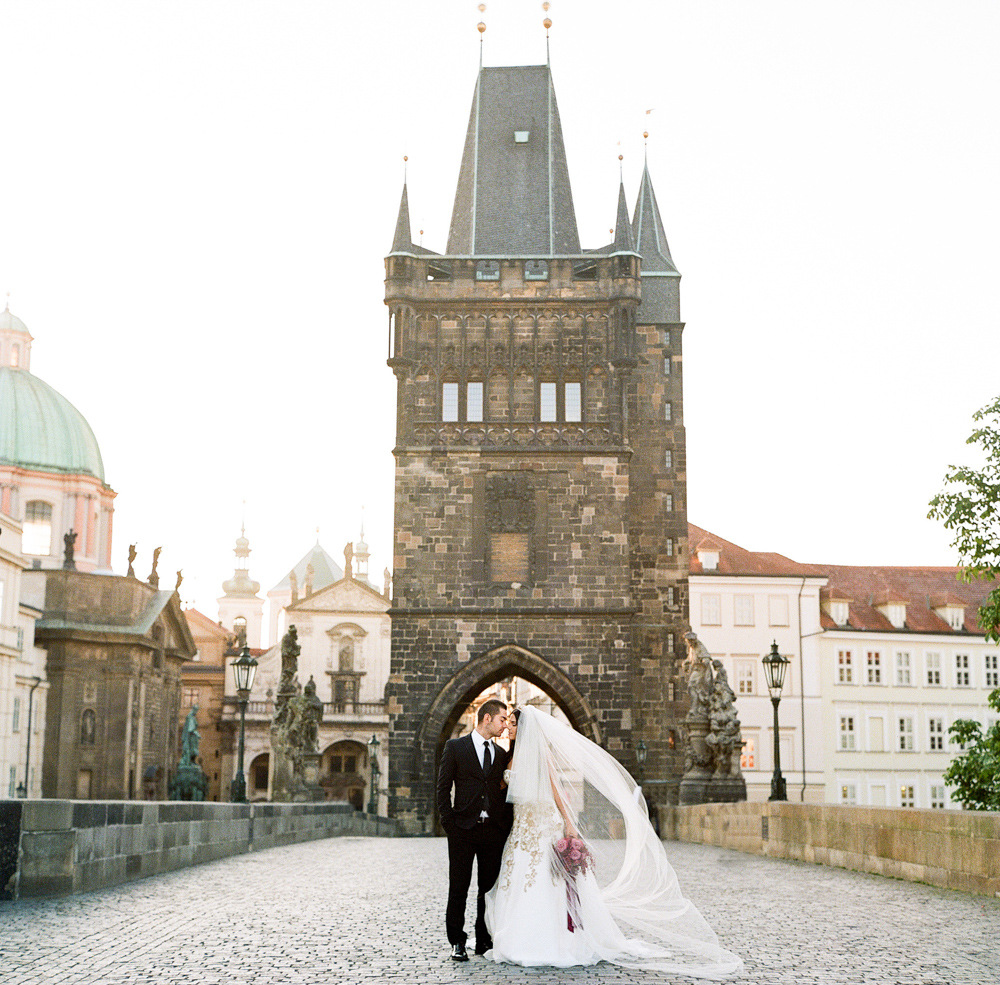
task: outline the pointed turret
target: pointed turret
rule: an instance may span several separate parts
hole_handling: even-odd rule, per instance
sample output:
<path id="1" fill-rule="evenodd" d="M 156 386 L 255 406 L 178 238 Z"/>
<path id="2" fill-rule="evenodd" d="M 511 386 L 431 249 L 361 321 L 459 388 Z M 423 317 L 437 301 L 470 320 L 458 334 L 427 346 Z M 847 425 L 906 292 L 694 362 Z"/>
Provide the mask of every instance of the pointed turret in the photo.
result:
<path id="1" fill-rule="evenodd" d="M 393 242 L 390 254 L 412 252 L 412 239 L 409 214 L 407 186 L 404 182 Z"/>
<path id="2" fill-rule="evenodd" d="M 452 216 L 447 252 L 452 255 L 485 255 L 548 256 L 581 252 L 558 108 L 549 66 L 482 67 L 477 79 Z"/>
<path id="3" fill-rule="evenodd" d="M 636 249 L 642 257 L 642 272 L 659 271 L 677 273 L 677 269 L 672 260 L 648 169 L 648 162 L 644 167 L 640 188 L 632 224 L 632 231 Z"/>
<path id="4" fill-rule="evenodd" d="M 629 219 L 625 194 L 623 184 L 620 184 L 614 243 L 613 244 L 612 253 L 625 253 L 636 252 L 635 243 L 632 232 L 632 226 Z"/>

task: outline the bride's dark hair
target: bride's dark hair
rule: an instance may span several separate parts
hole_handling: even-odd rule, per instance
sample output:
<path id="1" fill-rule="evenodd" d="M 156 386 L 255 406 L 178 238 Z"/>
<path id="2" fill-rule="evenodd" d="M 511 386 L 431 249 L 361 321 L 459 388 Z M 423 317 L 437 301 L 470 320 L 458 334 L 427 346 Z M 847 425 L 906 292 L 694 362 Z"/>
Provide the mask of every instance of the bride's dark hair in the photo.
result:
<path id="1" fill-rule="evenodd" d="M 519 708 L 514 710 L 511 717 L 513 717 L 515 724 L 515 728 L 519 725 L 519 721 L 521 716 L 521 709 Z M 508 752 L 509 761 L 512 761 L 516 739 L 511 741 Z"/>

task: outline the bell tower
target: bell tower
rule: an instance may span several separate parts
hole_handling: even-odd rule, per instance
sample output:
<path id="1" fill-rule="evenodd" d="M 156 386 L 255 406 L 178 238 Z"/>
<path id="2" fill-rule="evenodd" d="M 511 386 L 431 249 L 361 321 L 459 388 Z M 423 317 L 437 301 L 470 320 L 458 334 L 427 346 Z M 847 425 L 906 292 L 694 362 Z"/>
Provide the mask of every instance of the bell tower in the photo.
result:
<path id="1" fill-rule="evenodd" d="M 576 728 L 602 744 L 633 773 L 640 739 L 648 751 L 644 775 L 659 780 L 653 796 L 674 802 L 682 768 L 676 734 L 679 660 L 687 621 L 686 506 L 677 273 L 669 254 L 647 169 L 632 221 L 620 187 L 614 241 L 596 249 L 581 249 L 556 96 L 549 65 L 479 68 L 445 255 L 412 244 L 405 183 L 392 248 L 385 262 L 390 366 L 397 380 L 394 583 L 389 710 L 389 810 L 409 832 L 432 831 L 438 753 L 470 701 L 496 683 L 516 675 L 545 690 Z"/>

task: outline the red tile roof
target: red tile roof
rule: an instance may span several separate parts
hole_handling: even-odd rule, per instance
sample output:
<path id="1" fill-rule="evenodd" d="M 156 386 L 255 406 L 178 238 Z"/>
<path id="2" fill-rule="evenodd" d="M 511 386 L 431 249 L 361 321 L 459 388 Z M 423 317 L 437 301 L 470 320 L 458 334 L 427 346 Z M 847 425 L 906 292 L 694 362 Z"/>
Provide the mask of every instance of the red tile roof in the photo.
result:
<path id="1" fill-rule="evenodd" d="M 698 549 L 715 551 L 719 553 L 718 568 L 707 574 L 736 575 L 823 577 L 824 573 L 816 567 L 798 563 L 780 554 L 769 552 L 751 552 L 689 522 L 688 527 L 689 545 L 695 545 L 690 550 L 689 569 L 692 574 L 705 574 L 697 555 Z"/>
<path id="2" fill-rule="evenodd" d="M 864 630 L 895 631 L 885 616 L 876 607 L 890 601 L 906 603 L 905 631 L 941 634 L 981 634 L 977 619 L 978 608 L 996 583 L 976 581 L 968 583 L 957 580 L 959 567 L 850 566 L 818 564 L 813 566 L 829 577 L 828 586 L 820 593 L 823 598 L 849 600 L 849 628 Z M 933 610 L 945 604 L 944 599 L 949 599 L 965 608 L 965 630 L 955 630 Z M 830 630 L 838 627 L 824 611 L 821 617 L 823 627 Z"/>

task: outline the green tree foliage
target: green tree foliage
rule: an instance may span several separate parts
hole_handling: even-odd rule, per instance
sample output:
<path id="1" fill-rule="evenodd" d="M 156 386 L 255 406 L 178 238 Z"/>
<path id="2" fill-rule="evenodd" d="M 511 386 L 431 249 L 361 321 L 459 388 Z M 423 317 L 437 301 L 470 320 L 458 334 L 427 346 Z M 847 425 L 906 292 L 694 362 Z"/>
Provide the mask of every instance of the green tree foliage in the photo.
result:
<path id="1" fill-rule="evenodd" d="M 929 518 L 939 520 L 953 533 L 952 545 L 958 552 L 958 562 L 962 569 L 960 577 L 967 581 L 977 579 L 994 581 L 1000 577 L 1000 396 L 989 405 L 978 410 L 972 418 L 978 425 L 967 440 L 966 444 L 977 445 L 985 452 L 986 464 L 980 469 L 962 466 L 950 466 L 944 480 L 946 488 L 930 501 Z M 978 612 L 978 620 L 987 640 L 1000 643 L 1000 584 L 985 598 Z"/>
<path id="2" fill-rule="evenodd" d="M 985 465 L 980 469 L 951 465 L 945 477 L 945 490 L 931 500 L 928 518 L 940 520 L 953 534 L 952 546 L 959 552 L 960 578 L 996 581 L 1000 575 L 1000 397 L 973 414 L 977 426 L 966 443 L 979 446 L 985 454 Z M 949 734 L 965 751 L 951 762 L 943 776 L 945 783 L 954 788 L 956 797 L 967 810 L 1000 810 L 1000 723 L 995 723 L 984 734 L 979 722 L 959 718 L 949 729 Z M 978 621 L 987 641 L 1000 642 L 1000 586 L 995 586 L 978 610 Z M 1000 713 L 1000 691 L 999 687 L 990 694 L 988 701 L 991 708 Z"/>
<path id="3" fill-rule="evenodd" d="M 956 720 L 948 730 L 952 740 L 963 745 L 966 751 L 951 761 L 943 776 L 945 783 L 956 790 L 954 794 L 966 810 L 1000 810 L 1000 721 L 994 724 L 983 734 L 979 723 L 971 720 Z M 991 692 L 988 700 L 991 708 L 1000 713 L 1000 687 Z"/>

